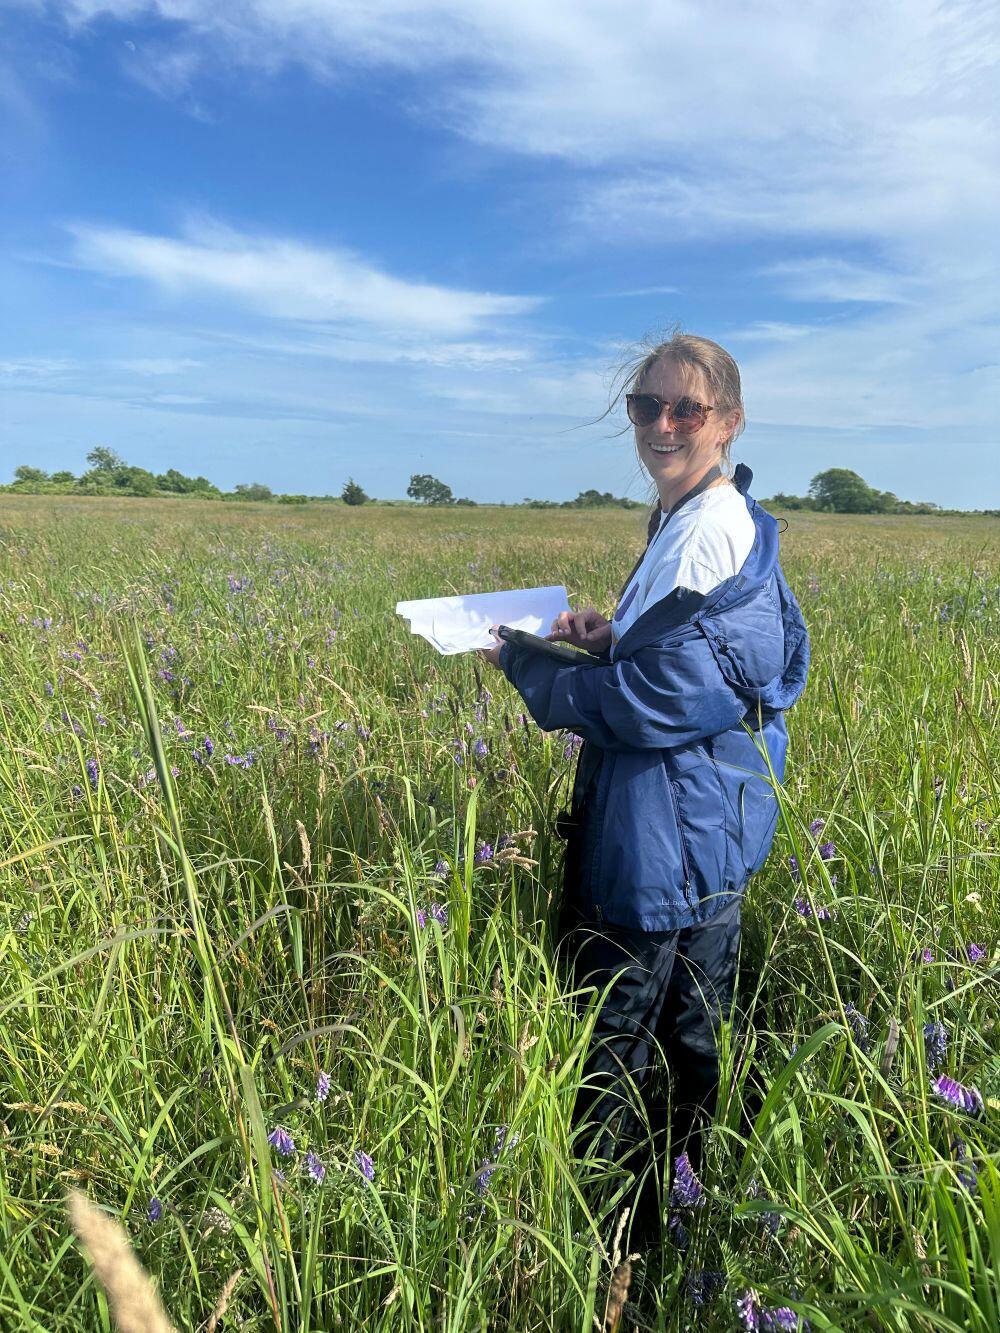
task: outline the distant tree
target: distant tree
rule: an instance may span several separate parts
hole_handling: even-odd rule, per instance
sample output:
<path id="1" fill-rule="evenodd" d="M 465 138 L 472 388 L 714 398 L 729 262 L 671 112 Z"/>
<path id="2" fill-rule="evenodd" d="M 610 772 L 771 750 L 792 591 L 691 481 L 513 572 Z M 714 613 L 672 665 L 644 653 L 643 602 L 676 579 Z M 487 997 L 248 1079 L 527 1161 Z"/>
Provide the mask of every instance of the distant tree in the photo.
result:
<path id="1" fill-rule="evenodd" d="M 426 504 L 433 505 L 445 505 L 454 503 L 451 488 L 439 480 L 428 474 L 413 474 L 407 489 L 407 495 Z"/>
<path id="2" fill-rule="evenodd" d="M 171 468 L 156 478 L 157 486 L 159 490 L 182 494 L 218 494 L 218 489 L 203 476 L 191 477 L 186 475 L 175 469 Z"/>
<path id="3" fill-rule="evenodd" d="M 842 468 L 832 468 L 818 474 L 810 482 L 809 493 L 816 508 L 841 513 L 867 513 L 880 511 L 879 493 L 872 488 L 855 472 Z"/>
<path id="4" fill-rule="evenodd" d="M 235 488 L 236 495 L 240 499 L 256 501 L 269 501 L 274 498 L 272 490 L 266 485 L 257 482 L 249 484 L 237 484 Z"/>
<path id="5" fill-rule="evenodd" d="M 126 466 L 125 461 L 111 449 L 103 446 L 97 446 L 86 455 L 86 460 L 96 472 L 113 473 Z"/>
<path id="6" fill-rule="evenodd" d="M 15 483 L 21 483 L 30 485 L 41 484 L 50 480 L 49 476 L 44 470 L 27 465 L 20 465 L 15 469 L 14 476 Z"/>
<path id="7" fill-rule="evenodd" d="M 478 502 L 468 497 L 459 497 L 452 502 L 457 506 L 476 507 Z"/>
<path id="8" fill-rule="evenodd" d="M 61 485 L 72 484 L 77 480 L 71 471 L 65 470 L 61 470 L 51 474 L 49 480 L 53 483 Z"/>
<path id="9" fill-rule="evenodd" d="M 766 508 L 771 509 L 797 510 L 810 509 L 814 508 L 813 501 L 808 497 L 803 497 L 779 492 L 768 500 L 762 502 Z"/>
<path id="10" fill-rule="evenodd" d="M 341 493 L 341 498 L 344 503 L 351 506 L 357 506 L 368 502 L 370 498 L 359 484 L 356 483 L 352 478 L 348 478 Z"/>
<path id="11" fill-rule="evenodd" d="M 309 497 L 303 494 L 281 494 L 276 497 L 279 504 L 302 505 L 307 503 Z"/>

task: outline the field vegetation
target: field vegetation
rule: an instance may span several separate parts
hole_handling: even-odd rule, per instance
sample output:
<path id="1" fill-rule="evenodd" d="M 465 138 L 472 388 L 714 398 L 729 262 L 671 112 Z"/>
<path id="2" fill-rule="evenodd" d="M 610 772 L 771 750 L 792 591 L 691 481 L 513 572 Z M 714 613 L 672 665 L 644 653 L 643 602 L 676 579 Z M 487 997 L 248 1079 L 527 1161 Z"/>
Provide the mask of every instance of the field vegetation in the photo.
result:
<path id="1" fill-rule="evenodd" d="M 64 1197 L 73 1186 L 124 1223 L 177 1328 L 205 1328 L 225 1291 L 227 1330 L 520 1330 L 793 1328 L 993 1332 L 1000 1324 L 998 939 L 1000 529 L 995 519 L 789 514 L 782 561 L 812 631 L 813 669 L 804 699 L 787 717 L 792 742 L 775 851 L 746 894 L 737 1017 L 723 1041 L 723 1092 L 698 1190 L 669 1205 L 662 1249 L 632 1260 L 614 1225 L 617 1179 L 591 1208 L 599 1167 L 577 1156 L 569 1124 L 593 1013 L 578 1014 L 551 954 L 562 850 L 551 823 L 567 800 L 576 740 L 537 729 L 504 679 L 471 657 L 441 658 L 393 614 L 396 599 L 564 582 L 575 604 L 607 609 L 645 534 L 643 511 L 232 505 L 6 494 L 0 501 L 0 942 L 0 1328 L 60 1332 L 111 1328 L 107 1302 L 71 1235 Z"/>

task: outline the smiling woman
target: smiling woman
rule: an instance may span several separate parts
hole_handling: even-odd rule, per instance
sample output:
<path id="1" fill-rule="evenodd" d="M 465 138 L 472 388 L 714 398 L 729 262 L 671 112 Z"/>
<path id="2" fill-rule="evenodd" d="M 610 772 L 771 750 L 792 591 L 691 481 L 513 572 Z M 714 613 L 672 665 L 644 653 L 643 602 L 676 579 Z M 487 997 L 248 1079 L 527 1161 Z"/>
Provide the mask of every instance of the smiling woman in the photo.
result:
<path id="1" fill-rule="evenodd" d="M 771 776 L 782 778 L 787 740 L 783 714 L 805 688 L 809 635 L 778 562 L 777 522 L 746 494 L 752 474 L 743 465 L 727 476 L 729 445 L 744 423 L 739 371 L 731 356 L 710 340 L 676 333 L 626 370 L 626 401 L 639 457 L 656 486 L 659 500 L 650 517 L 647 548 L 627 578 L 611 622 L 594 609 L 560 615 L 550 634 L 604 657 L 603 665 L 561 665 L 509 642 L 488 655 L 520 693 L 532 717 L 547 732 L 562 727 L 582 737 L 571 810 L 561 825 L 568 837 L 559 937 L 577 987 L 596 986 L 602 1000 L 575 1114 L 577 1125 L 592 1125 L 597 1154 L 633 1172 L 631 1244 L 655 1241 L 660 1227 L 658 1153 L 677 1157 L 675 1185 L 688 1177 L 700 1159 L 701 1129 L 714 1112 L 718 1082 L 717 1034 L 732 1011 L 740 937 L 741 894 L 768 854 L 778 814 Z M 663 1049 L 673 1080 L 672 1108 L 652 1095 L 657 1049 Z"/>

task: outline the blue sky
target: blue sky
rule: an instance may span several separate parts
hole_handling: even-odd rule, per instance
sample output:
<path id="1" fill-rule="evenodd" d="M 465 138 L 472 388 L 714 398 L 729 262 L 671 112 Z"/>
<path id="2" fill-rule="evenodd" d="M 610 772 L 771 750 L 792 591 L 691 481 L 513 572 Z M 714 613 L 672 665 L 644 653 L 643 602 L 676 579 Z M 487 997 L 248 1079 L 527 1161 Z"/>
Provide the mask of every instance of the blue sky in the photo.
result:
<path id="1" fill-rule="evenodd" d="M 966 507 L 1000 507 L 994 459 L 1000 412 L 1000 12 L 991 0 L 907 0 L 877 9 L 818 0 L 806 9 L 758 0 L 617 4 L 587 0 L 156 0 L 7 0 L 1 20 L 0 109 L 4 120 L 0 277 L 6 297 L 0 336 L 0 480 L 22 462 L 77 471 L 98 442 L 151 469 L 201 472 L 224 487 L 258 479 L 279 490 L 337 493 L 350 473 L 373 495 L 403 496 L 410 474 L 429 471 L 478 501 L 570 497 L 591 486 L 642 497 L 647 487 L 619 418 L 592 424 L 607 405 L 609 379 L 633 343 L 675 322 L 722 342 L 740 361 L 749 425 L 735 452 L 755 470 L 754 492 L 803 491 L 821 468 L 844 465 L 903 497 Z"/>

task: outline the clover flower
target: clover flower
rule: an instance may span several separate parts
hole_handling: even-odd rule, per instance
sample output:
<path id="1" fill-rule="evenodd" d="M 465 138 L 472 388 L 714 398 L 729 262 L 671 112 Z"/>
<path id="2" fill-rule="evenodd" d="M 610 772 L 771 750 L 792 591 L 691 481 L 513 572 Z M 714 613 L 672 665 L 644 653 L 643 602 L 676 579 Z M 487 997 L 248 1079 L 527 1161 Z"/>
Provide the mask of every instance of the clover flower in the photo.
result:
<path id="1" fill-rule="evenodd" d="M 268 1143 L 275 1148 L 281 1156 L 292 1156 L 295 1151 L 295 1144 L 290 1134 L 282 1126 L 276 1126 L 268 1136 Z"/>
<path id="2" fill-rule="evenodd" d="M 331 1085 L 331 1079 L 329 1074 L 322 1070 L 317 1076 L 316 1089 L 315 1095 L 317 1100 L 324 1103 L 329 1094 Z"/>
<path id="3" fill-rule="evenodd" d="M 978 1089 L 971 1085 L 967 1086 L 945 1075 L 941 1075 L 931 1085 L 932 1090 L 945 1101 L 957 1109 L 971 1115 L 981 1114 L 985 1110 L 982 1096 Z"/>
<path id="4" fill-rule="evenodd" d="M 697 1208 L 705 1205 L 704 1190 L 693 1169 L 686 1151 L 675 1159 L 675 1172 L 669 1198 L 670 1205 L 676 1207 Z"/>
<path id="5" fill-rule="evenodd" d="M 375 1168 L 373 1160 L 368 1154 L 360 1150 L 356 1150 L 354 1154 L 354 1161 L 357 1169 L 364 1179 L 370 1183 L 374 1182 L 375 1178 Z"/>
<path id="6" fill-rule="evenodd" d="M 315 1184 L 322 1184 L 325 1178 L 326 1172 L 326 1166 L 322 1161 L 312 1150 L 308 1150 L 305 1156 L 304 1165 L 304 1169 L 306 1173 L 312 1180 Z"/>
<path id="7" fill-rule="evenodd" d="M 923 1036 L 924 1040 L 927 1066 L 929 1071 L 935 1070 L 945 1059 L 948 1033 L 944 1024 L 940 1022 L 929 1022 L 923 1026 Z"/>

